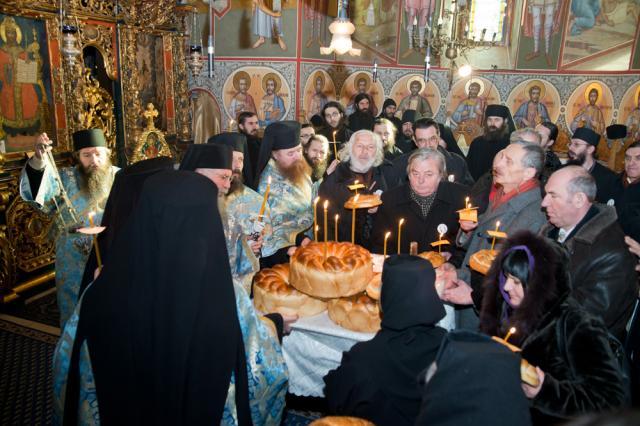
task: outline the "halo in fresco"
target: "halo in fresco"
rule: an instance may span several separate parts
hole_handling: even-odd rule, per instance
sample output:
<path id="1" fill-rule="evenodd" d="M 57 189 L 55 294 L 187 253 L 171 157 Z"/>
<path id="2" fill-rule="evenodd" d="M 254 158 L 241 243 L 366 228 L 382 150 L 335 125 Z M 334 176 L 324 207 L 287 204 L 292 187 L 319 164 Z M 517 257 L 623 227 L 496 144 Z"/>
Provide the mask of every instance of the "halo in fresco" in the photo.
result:
<path id="1" fill-rule="evenodd" d="M 491 81 L 483 77 L 474 77 L 469 79 L 462 79 L 453 84 L 446 101 L 446 108 L 447 124 L 452 128 L 455 137 L 459 142 L 462 137 L 465 143 L 469 146 L 475 137 L 479 136 L 483 133 L 482 121 L 486 105 L 493 104 L 499 104 L 501 99 L 497 89 Z"/>
<path id="2" fill-rule="evenodd" d="M 396 115 L 401 118 L 404 111 L 408 109 L 412 109 L 417 111 L 421 117 L 435 117 L 440 109 L 441 100 L 441 96 L 437 86 L 432 79 L 425 83 L 423 76 L 415 74 L 411 74 L 402 77 L 394 83 L 388 96 L 393 99 L 397 104 L 397 111 Z M 417 97 L 411 98 L 411 84 L 415 82 L 419 83 L 421 87 Z M 429 114 L 425 114 L 420 107 L 421 103 L 424 107 L 424 101 L 428 106 Z"/>
<path id="3" fill-rule="evenodd" d="M 640 140 L 640 82 L 637 82 L 630 87 L 625 93 L 622 98 L 619 109 L 619 122 L 626 125 L 628 129 L 628 135 L 632 136 L 633 140 Z"/>
<path id="4" fill-rule="evenodd" d="M 308 121 L 314 114 L 320 114 L 323 107 L 328 101 L 335 100 L 336 94 L 335 84 L 329 74 L 323 70 L 314 70 L 309 76 L 306 81 L 304 88 L 302 102 L 305 117 Z"/>
<path id="5" fill-rule="evenodd" d="M 257 113 L 261 126 L 265 126 L 275 121 L 282 121 L 288 114 L 291 107 L 291 90 L 289 84 L 282 74 L 272 68 L 261 66 L 249 66 L 240 68 L 228 76 L 223 86 L 223 104 L 226 115 L 229 119 L 237 120 L 238 113 L 245 111 Z M 273 80 L 275 84 L 275 92 L 271 94 L 267 93 L 267 80 Z"/>
<path id="6" fill-rule="evenodd" d="M 545 121 L 557 122 L 560 112 L 561 102 L 558 90 L 550 83 L 541 79 L 530 79 L 522 82 L 516 86 L 510 93 L 505 104 L 510 108 L 517 128 L 534 127 L 538 124 Z"/>
<path id="7" fill-rule="evenodd" d="M 600 134 L 604 134 L 605 128 L 612 122 L 614 102 L 612 93 L 609 87 L 601 81 L 593 80 L 582 83 L 576 88 L 570 96 L 567 102 L 565 115 L 565 119 L 571 133 L 572 133 L 579 127 L 588 127 Z M 592 105 L 589 96 L 592 91 L 597 94 L 595 101 Z"/>
<path id="8" fill-rule="evenodd" d="M 368 93 L 373 99 L 372 111 L 375 116 L 377 116 L 384 101 L 384 89 L 379 80 L 373 84 L 371 72 L 359 71 L 349 75 L 342 86 L 340 93 L 340 102 L 347 107 L 347 114 L 353 113 L 353 103 L 355 96 L 359 93 Z"/>

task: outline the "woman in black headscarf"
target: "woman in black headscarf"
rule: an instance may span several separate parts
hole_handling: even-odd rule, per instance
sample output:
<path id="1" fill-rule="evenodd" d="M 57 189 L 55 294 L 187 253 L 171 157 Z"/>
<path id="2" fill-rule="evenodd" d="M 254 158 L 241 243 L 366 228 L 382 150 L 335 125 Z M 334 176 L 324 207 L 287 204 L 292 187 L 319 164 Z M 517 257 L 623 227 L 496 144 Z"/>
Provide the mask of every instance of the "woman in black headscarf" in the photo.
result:
<path id="1" fill-rule="evenodd" d="M 279 421 L 286 387 L 286 371 L 275 338 L 258 343 L 246 338 L 254 332 L 265 336 L 268 332 L 255 316 L 248 318 L 244 292 L 234 292 L 222 226 L 217 206 L 217 189 L 207 178 L 191 172 L 165 172 L 148 179 L 144 186 L 138 207 L 114 242 L 111 256 L 98 278 L 86 290 L 61 336 L 54 359 L 54 408 L 59 423 L 70 424 L 98 421 L 107 424 L 247 424 Z M 270 413 L 263 406 L 271 403 Z"/>
<path id="2" fill-rule="evenodd" d="M 338 369 L 330 371 L 325 378 L 325 394 L 331 413 L 361 417 L 381 425 L 409 425 L 414 423 L 420 406 L 421 394 L 417 379 L 419 373 L 433 361 L 446 331 L 435 324 L 445 316 L 444 307 L 435 290 L 435 272 L 429 262 L 417 256 L 393 255 L 384 262 L 381 293 L 382 328 L 371 341 L 359 343 L 343 354 L 342 363 Z"/>
<path id="3" fill-rule="evenodd" d="M 115 176 L 105 207 L 101 223 L 106 229 L 97 236 L 102 261 L 104 264 L 110 253 L 110 248 L 117 233 L 128 219 L 138 201 L 143 185 L 147 178 L 159 172 L 173 169 L 174 163 L 170 157 L 157 157 L 134 163 L 118 171 Z M 93 281 L 97 266 L 97 259 L 94 247 L 86 263 L 79 294 L 83 292 L 89 283 Z"/>
<path id="4" fill-rule="evenodd" d="M 569 259 L 566 250 L 556 243 L 537 236 L 525 230 L 510 237 L 493 263 L 485 281 L 480 322 L 481 331 L 493 336 L 504 336 L 512 326 L 516 329 L 509 342 L 521 347 L 523 358 L 537 368 L 539 386 L 522 385 L 525 393 L 531 400 L 531 410 L 534 424 L 547 425 L 562 422 L 585 413 L 616 409 L 624 403 L 626 393 L 619 365 L 613 354 L 607 330 L 601 319 L 591 316 L 570 295 Z"/>

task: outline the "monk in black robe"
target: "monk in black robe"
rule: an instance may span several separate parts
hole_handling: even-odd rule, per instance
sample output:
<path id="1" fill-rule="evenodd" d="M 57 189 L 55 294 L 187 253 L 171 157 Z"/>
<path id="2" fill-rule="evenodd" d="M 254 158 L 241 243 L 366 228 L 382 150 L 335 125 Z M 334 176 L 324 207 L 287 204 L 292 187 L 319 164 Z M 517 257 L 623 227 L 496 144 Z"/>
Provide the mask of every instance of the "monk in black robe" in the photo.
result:
<path id="1" fill-rule="evenodd" d="M 514 128 L 512 122 L 511 115 L 508 108 L 502 105 L 488 105 L 485 111 L 484 134 L 475 138 L 472 142 L 466 158 L 469 170 L 474 180 L 478 180 L 481 176 L 491 170 L 493 159 L 498 152 L 506 147 L 509 143 L 509 137 Z"/>

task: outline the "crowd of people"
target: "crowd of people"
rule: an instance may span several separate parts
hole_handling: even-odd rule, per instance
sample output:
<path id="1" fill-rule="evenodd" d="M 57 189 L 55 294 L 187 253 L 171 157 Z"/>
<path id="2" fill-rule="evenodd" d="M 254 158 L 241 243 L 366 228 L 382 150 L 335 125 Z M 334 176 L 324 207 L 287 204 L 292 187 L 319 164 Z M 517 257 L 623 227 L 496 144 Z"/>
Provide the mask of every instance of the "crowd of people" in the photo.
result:
<path id="1" fill-rule="evenodd" d="M 388 98 L 375 118 L 369 94 L 356 95 L 350 117 L 342 104 L 330 100 L 310 122 L 274 121 L 261 131 L 256 113 L 240 112 L 237 132 L 217 134 L 205 144 L 189 145 L 178 167 L 168 158 L 147 159 L 119 170 L 113 166 L 103 133 L 95 129 L 74 133 L 74 166 L 58 171 L 48 159 L 51 141 L 42 133 L 21 175 L 20 196 L 44 212 L 58 215 L 56 282 L 62 332 L 54 360 L 54 407 L 58 423 L 109 424 L 280 424 L 285 406 L 287 371 L 280 343 L 297 316 L 256 311 L 251 301 L 253 276 L 261 269 L 288 262 L 293 253 L 326 232 L 329 240 L 351 241 L 352 225 L 355 243 L 381 255 L 390 230 L 389 247 L 400 248 L 384 261 L 381 295 L 382 327 L 371 341 L 357 344 L 343 356 L 342 364 L 325 377 L 325 397 L 331 414 L 363 417 L 379 424 L 555 424 L 590 413 L 612 412 L 628 406 L 636 395 L 640 324 L 637 315 L 640 226 L 640 140 L 626 148 L 624 173 L 618 175 L 597 161 L 597 147 L 609 136 L 581 126 L 573 132 L 565 165 L 552 150 L 559 128 L 552 122 L 516 131 L 507 106 L 487 105 L 484 112 L 484 133 L 473 141 L 466 157 L 448 127 L 407 108 L 397 119 L 395 102 Z M 439 238 L 451 242 L 443 249 L 448 273 L 443 293 L 436 293 L 434 269 L 428 261 L 408 254 L 411 242 L 425 252 Z M 469 268 L 471 255 L 494 245 L 486 232 L 499 228 L 509 237 L 498 242 L 499 253 L 486 277 Z M 357 180 L 360 194 L 379 194 L 381 206 L 353 211 L 344 207 Z M 339 217 L 340 228 L 324 231 L 317 199 L 328 202 L 328 217 Z M 520 382 L 520 357 L 535 367 L 536 386 Z M 446 304 L 455 307 L 455 331 L 438 327 Z M 521 351 L 516 353 L 490 339 L 506 335 L 513 326 L 518 330 L 509 341 Z M 458 211 L 471 205 L 478 208 L 478 221 L 460 220 Z M 96 238 L 77 229 L 101 224 L 107 228 Z M 403 235 L 396 232 L 399 219 L 404 219 Z"/>

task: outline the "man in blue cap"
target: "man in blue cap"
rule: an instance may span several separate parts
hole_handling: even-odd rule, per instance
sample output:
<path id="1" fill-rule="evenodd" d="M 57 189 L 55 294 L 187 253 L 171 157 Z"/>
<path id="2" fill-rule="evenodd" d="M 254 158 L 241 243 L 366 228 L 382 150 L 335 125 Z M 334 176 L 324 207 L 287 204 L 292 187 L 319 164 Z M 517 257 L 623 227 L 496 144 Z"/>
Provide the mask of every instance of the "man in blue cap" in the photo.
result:
<path id="1" fill-rule="evenodd" d="M 62 327 L 76 306 L 85 264 L 92 248 L 92 237 L 75 232 L 78 228 L 89 225 L 89 215 L 93 214 L 92 219 L 95 224 L 100 223 L 117 167 L 112 166 L 110 158 L 111 152 L 101 129 L 88 129 L 73 133 L 74 158 L 77 164 L 72 167 L 63 168 L 57 173 L 53 164 L 49 161 L 52 142 L 45 133 L 38 136 L 34 148 L 35 152 L 22 171 L 20 182 L 20 194 L 23 199 L 40 211 L 52 215 L 58 213 L 55 239 L 56 247 L 56 277 L 57 299 Z M 64 200 L 63 191 L 67 194 L 70 204 Z"/>

